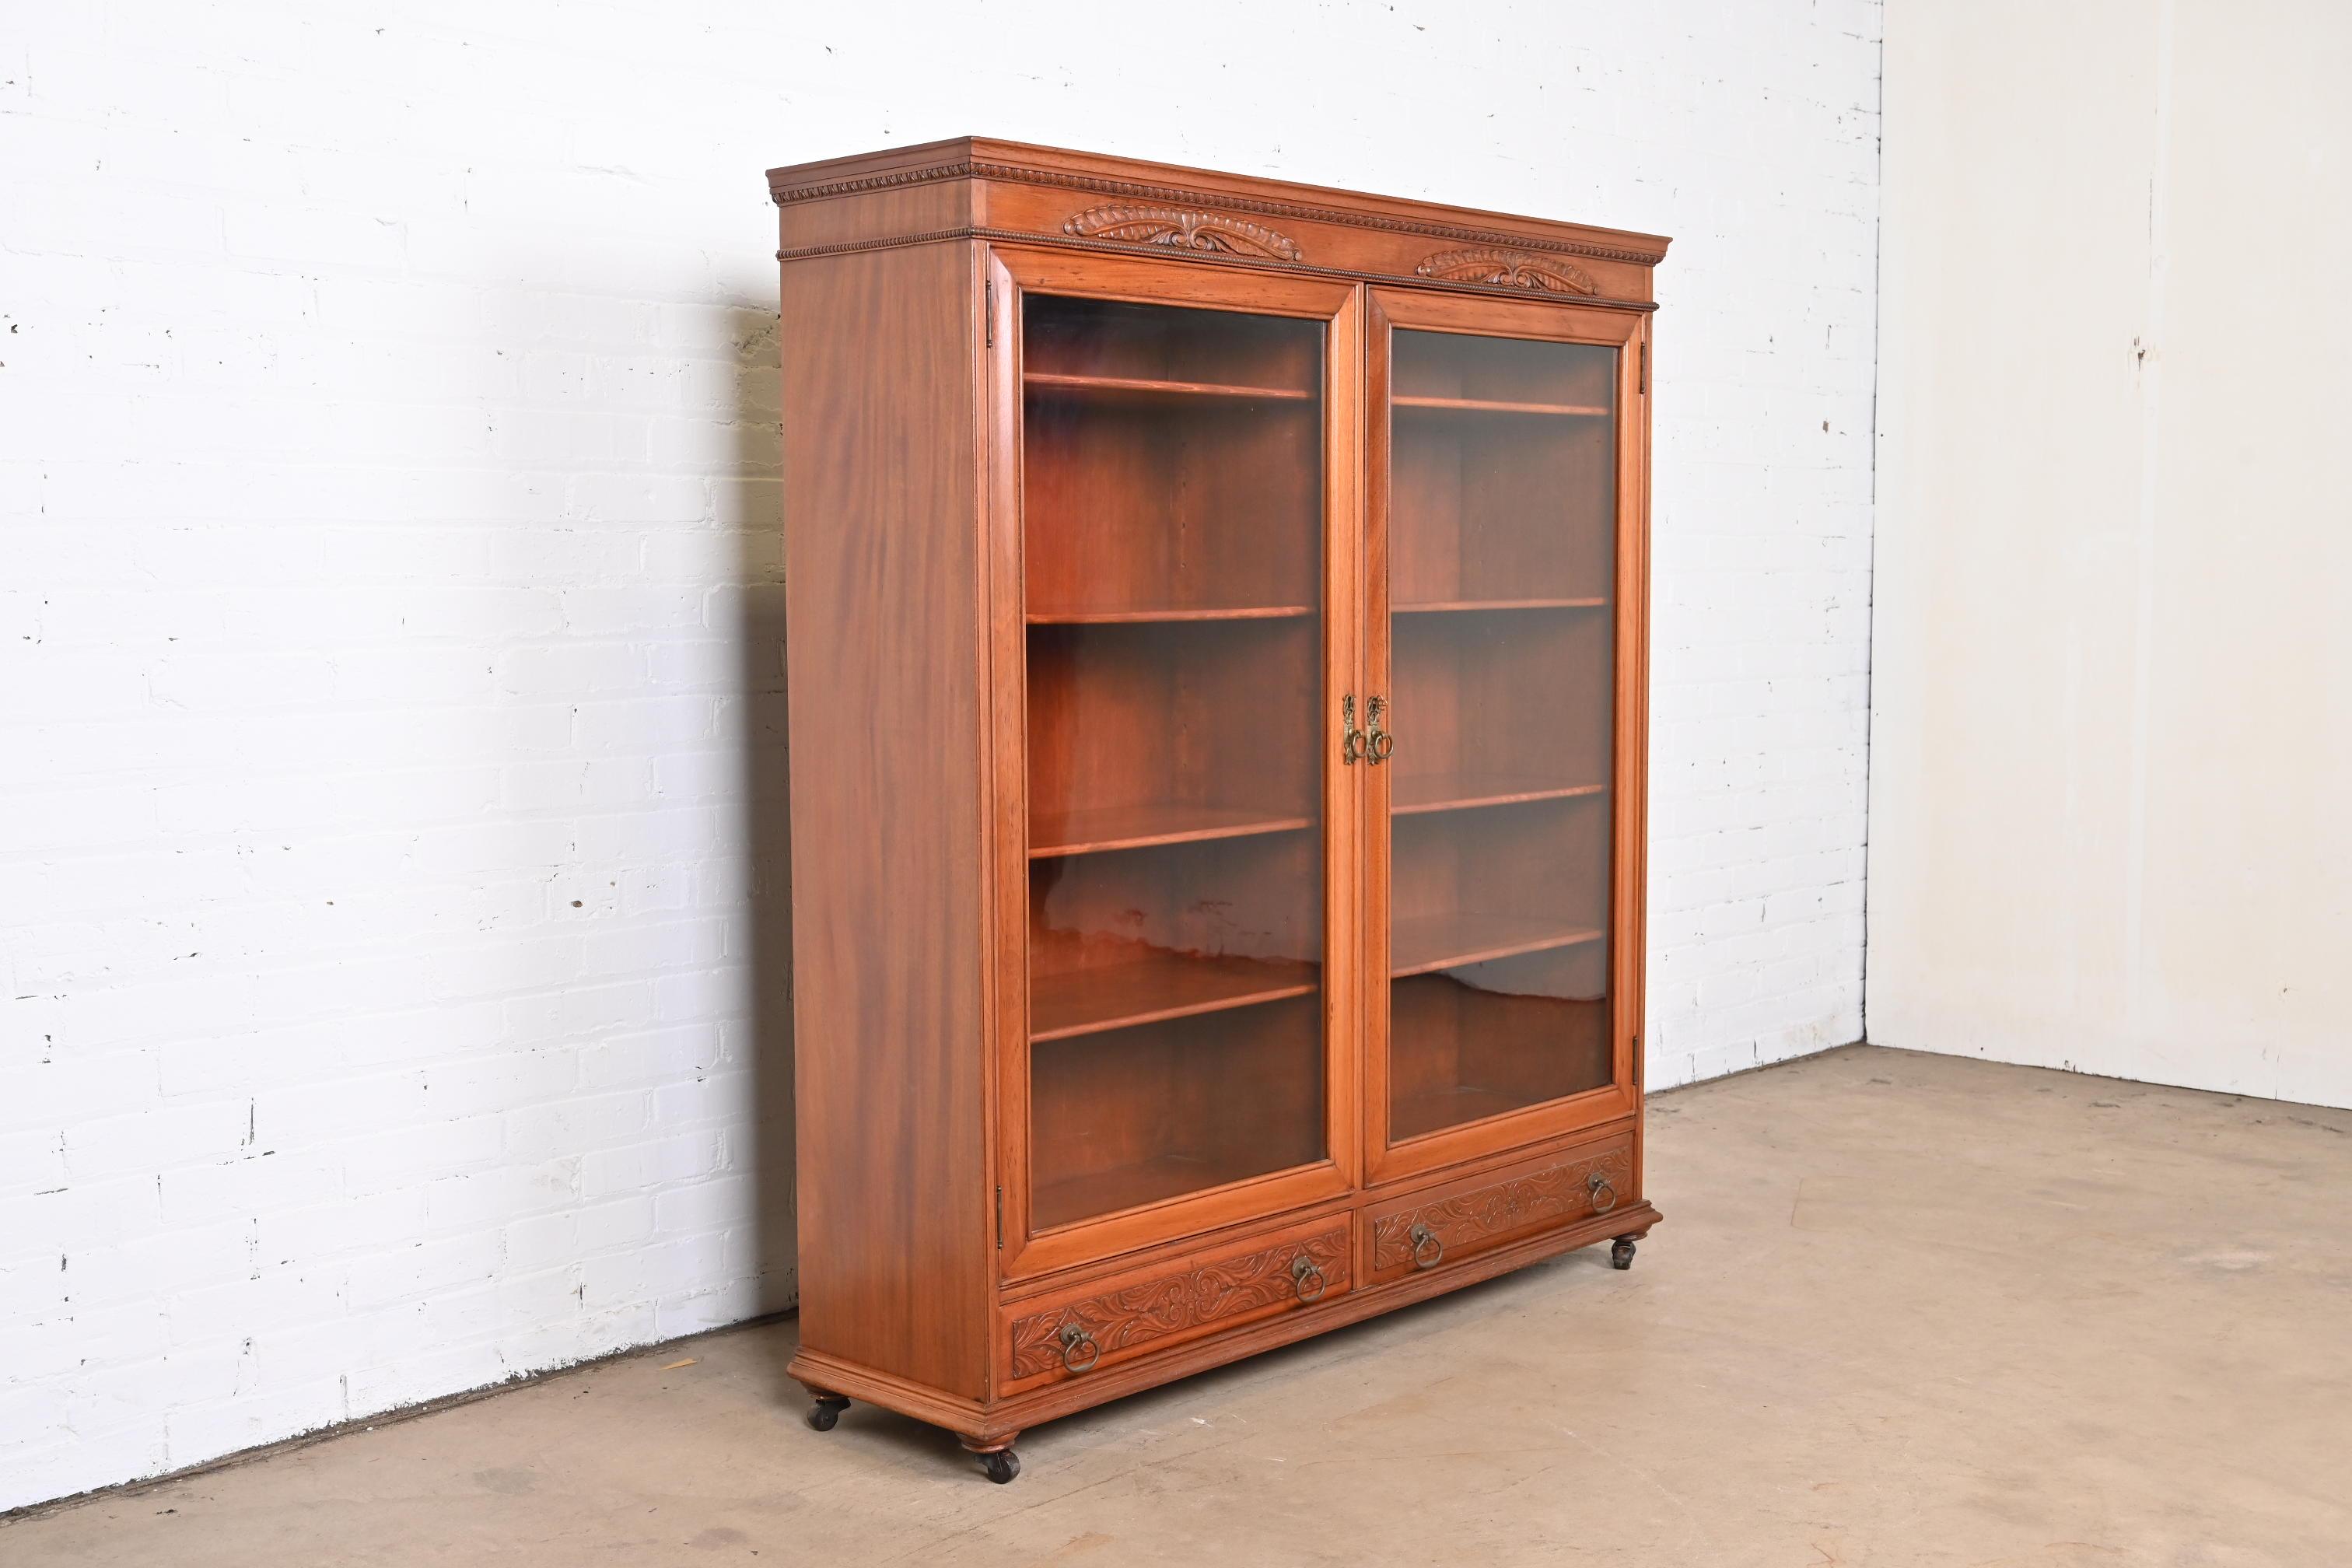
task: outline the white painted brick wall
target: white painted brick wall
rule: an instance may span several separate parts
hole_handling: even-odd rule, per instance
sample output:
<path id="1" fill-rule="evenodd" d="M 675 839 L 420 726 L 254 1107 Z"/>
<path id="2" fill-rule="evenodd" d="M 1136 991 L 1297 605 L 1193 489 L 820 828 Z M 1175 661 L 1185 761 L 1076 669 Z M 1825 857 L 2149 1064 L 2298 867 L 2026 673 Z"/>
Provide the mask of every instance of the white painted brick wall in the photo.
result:
<path id="1" fill-rule="evenodd" d="M 748 1315 L 788 1298 L 790 1224 L 778 1119 L 782 985 L 753 976 L 781 944 L 772 217 L 760 173 L 772 163 L 977 131 L 1673 233 L 1658 351 L 1652 1083 L 1665 1086 L 1858 1036 L 1878 56 L 1875 0 L 1654 8 L 1199 0 L 1171 37 L 1097 5 L 850 7 L 264 3 L 205 5 L 9 6 L 0 34 L 0 1508 L 178 1467 L 324 1424 Z"/>

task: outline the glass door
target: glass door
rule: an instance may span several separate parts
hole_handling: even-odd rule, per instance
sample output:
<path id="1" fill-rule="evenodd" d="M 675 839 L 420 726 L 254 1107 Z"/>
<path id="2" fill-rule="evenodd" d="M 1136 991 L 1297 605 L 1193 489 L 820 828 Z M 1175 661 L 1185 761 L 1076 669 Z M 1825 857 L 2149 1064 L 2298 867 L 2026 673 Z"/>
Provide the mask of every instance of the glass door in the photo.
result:
<path id="1" fill-rule="evenodd" d="M 1633 577 L 1619 544 L 1638 508 L 1630 446 L 1635 319 L 1510 302 L 1382 295 L 1371 331 L 1376 411 L 1375 562 L 1386 563 L 1370 585 L 1371 692 L 1365 721 L 1374 898 L 1370 922 L 1374 1058 L 1366 1107 L 1374 1178 L 1417 1170 L 1631 1110 L 1630 1047 L 1611 935 L 1626 805 L 1619 796 L 1621 609 Z"/>
<path id="2" fill-rule="evenodd" d="M 1326 675 L 1332 634 L 1329 547 L 1332 331 L 1328 312 L 1284 315 L 1202 304 L 1198 268 L 1088 259 L 1082 277 L 1032 280 L 1019 292 L 1019 574 L 1024 787 L 1025 1179 L 1017 1207 L 1023 1268 L 1042 1268 L 1346 1189 L 1334 1157 L 1329 933 L 1333 924 Z M 1160 279 L 1192 303 L 1150 298 Z"/>

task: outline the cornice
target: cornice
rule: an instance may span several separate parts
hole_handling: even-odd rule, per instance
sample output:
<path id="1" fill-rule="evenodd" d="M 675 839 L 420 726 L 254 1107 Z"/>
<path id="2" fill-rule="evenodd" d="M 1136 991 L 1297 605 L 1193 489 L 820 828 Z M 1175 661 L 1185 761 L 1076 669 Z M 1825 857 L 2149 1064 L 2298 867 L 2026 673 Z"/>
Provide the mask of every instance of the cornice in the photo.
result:
<path id="1" fill-rule="evenodd" d="M 778 249 L 775 259 L 783 262 L 923 245 L 979 239 L 993 243 L 1134 256 L 1136 245 L 975 225 Z M 1529 291 L 1525 286 L 1486 283 L 1285 262 L 1190 249 L 1174 251 L 1189 262 L 1208 266 L 1239 267 L 1365 282 L 1394 288 L 1442 289 L 1444 292 L 1477 292 L 1526 299 Z M 1568 296 L 1580 305 L 1653 314 L 1659 309 L 1655 301 L 1611 298 L 1596 295 Z"/>
<path id="2" fill-rule="evenodd" d="M 1657 265 L 1660 253 L 1350 210 L 1307 202 L 1276 200 L 1234 193 L 1151 184 L 976 159 L 964 159 L 812 184 L 790 185 L 771 174 L 771 197 L 780 205 L 948 180 L 976 178 L 1062 188 L 1130 199 L 1420 236 L 1470 244 L 1580 256 L 1644 266 Z"/>

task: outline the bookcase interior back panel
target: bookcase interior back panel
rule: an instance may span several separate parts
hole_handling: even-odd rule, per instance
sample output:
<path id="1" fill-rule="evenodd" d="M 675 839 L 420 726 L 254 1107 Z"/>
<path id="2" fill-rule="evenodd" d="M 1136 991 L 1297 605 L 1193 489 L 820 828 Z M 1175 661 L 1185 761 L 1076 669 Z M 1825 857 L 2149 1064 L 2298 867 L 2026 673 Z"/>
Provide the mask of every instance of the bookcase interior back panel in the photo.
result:
<path id="1" fill-rule="evenodd" d="M 1320 651 L 1313 618 L 1213 623 L 1175 621 L 1032 626 L 1028 635 L 1031 840 L 1032 853 L 1101 840 L 1214 831 L 1261 831 L 1298 822 L 1316 814 Z"/>
<path id="2" fill-rule="evenodd" d="M 1315 838 L 1298 830 L 1080 855 L 1037 857 L 1031 861 L 1029 941 L 1033 1038 L 1075 1031 L 1090 1023 L 1174 1010 L 1202 1011 L 1314 988 L 1322 957 L 1323 910 Z"/>
<path id="3" fill-rule="evenodd" d="M 1026 611 L 1033 621 L 1220 613 L 1234 616 L 1312 616 L 1320 599 L 1321 324 L 1295 319 L 1041 296 L 1024 312 L 1024 566 Z"/>
<path id="4" fill-rule="evenodd" d="M 1039 1044 L 1033 1054 L 1033 1140 L 1036 1147 L 1031 1221 L 1041 1231 L 1315 1161 L 1324 1154 L 1321 1010 L 1311 997 L 1296 997 L 1215 1014 L 1193 1016 Z"/>

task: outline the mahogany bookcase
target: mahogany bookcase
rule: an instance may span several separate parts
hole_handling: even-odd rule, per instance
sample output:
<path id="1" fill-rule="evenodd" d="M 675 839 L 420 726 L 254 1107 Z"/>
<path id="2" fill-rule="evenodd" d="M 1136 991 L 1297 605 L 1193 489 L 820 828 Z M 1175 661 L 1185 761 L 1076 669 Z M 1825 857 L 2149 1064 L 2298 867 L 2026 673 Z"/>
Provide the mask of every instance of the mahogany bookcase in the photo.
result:
<path id="1" fill-rule="evenodd" d="M 801 1342 L 793 1365 L 823 1430 L 856 1398 L 954 1429 L 1002 1482 L 1024 1427 L 1599 1240 L 1622 1268 L 1658 1215 L 1643 1190 L 1641 1067 L 1651 278 L 1664 238 L 978 139 L 772 170 L 780 208 Z"/>

